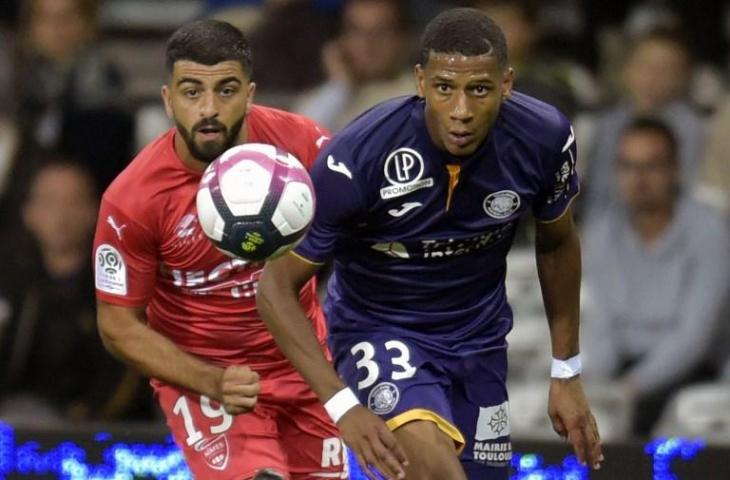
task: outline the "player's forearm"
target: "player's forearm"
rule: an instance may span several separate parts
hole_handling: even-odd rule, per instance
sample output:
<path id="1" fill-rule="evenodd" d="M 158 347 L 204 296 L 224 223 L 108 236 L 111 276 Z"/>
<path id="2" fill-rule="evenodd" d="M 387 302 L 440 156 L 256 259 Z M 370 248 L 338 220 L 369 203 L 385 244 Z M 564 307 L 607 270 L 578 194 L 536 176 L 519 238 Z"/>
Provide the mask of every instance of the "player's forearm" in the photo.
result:
<path id="1" fill-rule="evenodd" d="M 260 314 L 280 349 L 323 402 L 327 400 L 344 387 L 344 385 L 325 356 L 310 322 L 300 307 L 296 293 L 282 288 L 275 285 L 264 276 L 259 284 L 257 295 L 257 307 Z"/>
<path id="2" fill-rule="evenodd" d="M 547 237 L 540 238 L 540 233 L 536 241 L 536 255 L 539 278 L 547 317 L 550 329 L 553 357 L 560 359 L 569 358 L 579 353 L 579 305 L 581 274 L 581 258 L 579 237 L 572 227 L 565 235 L 553 238 Z"/>
<path id="3" fill-rule="evenodd" d="M 99 327 L 102 339 L 108 350 L 117 357 L 146 375 L 168 383 L 180 386 L 220 401 L 220 386 L 223 369 L 207 363 L 182 351 L 170 340 L 150 328 L 138 319 L 125 318 L 123 312 L 106 313 L 99 311 Z"/>

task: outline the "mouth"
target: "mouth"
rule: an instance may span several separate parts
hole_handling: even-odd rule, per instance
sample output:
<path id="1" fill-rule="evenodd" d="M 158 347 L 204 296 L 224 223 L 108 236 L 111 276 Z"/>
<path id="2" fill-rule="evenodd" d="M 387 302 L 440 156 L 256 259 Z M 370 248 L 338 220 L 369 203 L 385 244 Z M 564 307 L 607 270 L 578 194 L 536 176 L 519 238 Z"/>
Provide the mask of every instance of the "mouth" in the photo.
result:
<path id="1" fill-rule="evenodd" d="M 466 131 L 448 131 L 448 138 L 449 142 L 459 147 L 463 147 L 471 143 L 474 137 L 473 133 Z"/>
<path id="2" fill-rule="evenodd" d="M 214 140 L 223 135 L 224 129 L 220 127 L 212 126 L 204 126 L 196 129 L 196 131 L 202 139 L 207 141 Z"/>

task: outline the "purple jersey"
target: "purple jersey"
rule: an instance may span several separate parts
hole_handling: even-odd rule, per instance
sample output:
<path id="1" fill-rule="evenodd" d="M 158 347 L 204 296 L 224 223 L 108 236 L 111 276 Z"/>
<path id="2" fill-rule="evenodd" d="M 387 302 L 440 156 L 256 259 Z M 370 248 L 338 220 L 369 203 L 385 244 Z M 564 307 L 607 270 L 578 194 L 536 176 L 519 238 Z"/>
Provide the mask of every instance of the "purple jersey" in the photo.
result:
<path id="1" fill-rule="evenodd" d="M 511 312 L 507 304 L 504 285 L 507 253 L 511 245 L 519 218 L 529 209 L 538 221 L 549 222 L 561 216 L 579 190 L 575 167 L 575 141 L 569 121 L 554 107 L 516 92 L 504 104 L 484 144 L 470 157 L 456 157 L 437 148 L 428 135 L 424 117 L 424 101 L 417 97 L 401 97 L 382 103 L 361 115 L 334 138 L 320 154 L 312 172 L 318 203 L 312 229 L 295 250 L 298 255 L 316 263 L 334 259 L 334 273 L 329 285 L 326 309 L 332 335 L 377 329 L 406 330 L 428 343 L 451 349 L 455 342 L 492 342 L 502 340 L 511 327 Z"/>

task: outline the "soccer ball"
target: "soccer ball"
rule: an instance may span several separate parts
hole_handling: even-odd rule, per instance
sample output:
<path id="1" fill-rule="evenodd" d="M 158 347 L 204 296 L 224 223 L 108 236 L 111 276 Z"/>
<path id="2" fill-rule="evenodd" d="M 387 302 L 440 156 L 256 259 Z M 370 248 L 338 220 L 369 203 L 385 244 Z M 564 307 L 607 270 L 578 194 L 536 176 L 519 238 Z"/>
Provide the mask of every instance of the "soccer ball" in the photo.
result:
<path id="1" fill-rule="evenodd" d="M 315 206 L 314 189 L 307 171 L 297 158 L 284 150 L 268 144 L 250 143 L 230 148 L 208 166 L 203 175 L 199 185 L 196 201 L 199 222 L 204 232 L 217 248 L 226 254 L 252 261 L 262 261 L 274 258 L 294 247 L 306 232 L 313 218 Z"/>

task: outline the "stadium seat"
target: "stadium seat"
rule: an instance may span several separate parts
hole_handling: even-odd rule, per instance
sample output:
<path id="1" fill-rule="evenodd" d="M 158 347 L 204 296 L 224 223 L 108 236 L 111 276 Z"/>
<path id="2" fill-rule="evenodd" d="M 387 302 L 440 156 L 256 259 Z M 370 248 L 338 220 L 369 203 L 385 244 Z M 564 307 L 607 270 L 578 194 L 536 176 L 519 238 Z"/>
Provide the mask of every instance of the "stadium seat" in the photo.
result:
<path id="1" fill-rule="evenodd" d="M 631 435 L 633 405 L 629 398 L 623 394 L 623 390 L 618 384 L 610 383 L 585 383 L 586 393 L 603 441 L 619 441 L 626 440 Z"/>
<path id="2" fill-rule="evenodd" d="M 730 445 L 730 383 L 705 383 L 685 387 L 674 395 L 668 404 L 654 431 L 654 436 L 672 436 L 701 437 L 709 443 L 726 445 Z"/>
<path id="3" fill-rule="evenodd" d="M 507 256 L 507 271 L 505 281 L 508 300 L 515 313 L 515 318 L 522 315 L 544 315 L 541 292 L 538 281 L 534 250 L 528 246 L 521 248 L 514 248 Z"/>
<path id="4" fill-rule="evenodd" d="M 513 328 L 507 338 L 509 345 L 508 351 L 509 371 L 509 379 L 517 381 L 540 380 L 546 378 L 549 374 L 551 354 L 551 349 L 548 325 L 544 314 L 523 315 L 519 312 L 515 312 Z"/>
<path id="5" fill-rule="evenodd" d="M 529 382 L 511 383 L 508 387 L 510 402 L 510 417 L 511 429 L 513 438 L 533 440 L 555 440 L 557 437 L 547 413 L 549 385 L 549 381 L 527 381 Z M 631 405 L 627 398 L 620 394 L 621 390 L 610 384 L 593 385 L 589 384 L 584 386 L 603 441 L 612 441 L 625 440 L 629 435 L 631 423 Z"/>
<path id="6" fill-rule="evenodd" d="M 554 440 L 558 438 L 553 430 L 552 425 L 547 413 L 547 404 L 549 385 L 548 381 L 528 381 L 516 383 L 509 383 L 508 388 L 510 403 L 510 422 L 512 438 L 517 439 L 540 440 Z"/>

